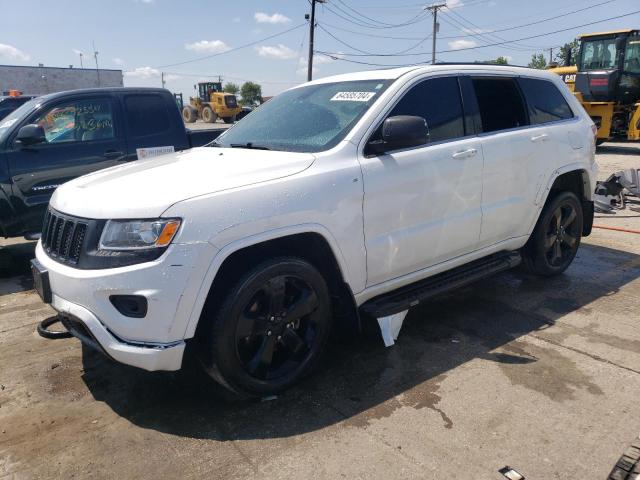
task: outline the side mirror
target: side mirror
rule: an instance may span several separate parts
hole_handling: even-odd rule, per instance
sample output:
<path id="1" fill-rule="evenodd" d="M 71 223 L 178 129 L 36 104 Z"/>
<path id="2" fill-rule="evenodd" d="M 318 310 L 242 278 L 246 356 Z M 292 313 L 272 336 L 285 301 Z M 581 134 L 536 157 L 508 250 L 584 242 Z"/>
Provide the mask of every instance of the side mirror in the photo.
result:
<path id="1" fill-rule="evenodd" d="M 400 115 L 387 118 L 384 122 L 382 128 L 382 140 L 373 141 L 369 144 L 372 150 L 376 153 L 383 153 L 387 151 L 424 145 L 429 142 L 429 131 L 426 120 L 422 117 L 416 116 Z"/>
<path id="2" fill-rule="evenodd" d="M 42 143 L 46 142 L 46 138 L 44 129 L 42 126 L 34 124 L 30 124 L 24 126 L 19 129 L 16 139 L 24 146 L 30 146 L 35 144 Z"/>
<path id="3" fill-rule="evenodd" d="M 617 36 L 615 39 L 615 46 L 618 51 L 623 51 L 626 45 L 626 42 L 627 38 L 623 36 Z"/>

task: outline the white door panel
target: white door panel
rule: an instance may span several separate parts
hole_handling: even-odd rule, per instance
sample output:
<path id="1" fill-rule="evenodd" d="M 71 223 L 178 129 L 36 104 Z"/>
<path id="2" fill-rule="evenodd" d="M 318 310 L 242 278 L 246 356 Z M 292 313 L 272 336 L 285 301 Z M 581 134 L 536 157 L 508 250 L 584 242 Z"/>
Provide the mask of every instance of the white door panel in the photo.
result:
<path id="1" fill-rule="evenodd" d="M 367 284 L 371 285 L 416 271 L 473 250 L 477 247 L 481 221 L 481 197 L 483 161 L 480 141 L 476 138 L 439 144 L 362 159 L 362 164 L 365 194 L 364 204 L 365 236 L 367 255 Z"/>

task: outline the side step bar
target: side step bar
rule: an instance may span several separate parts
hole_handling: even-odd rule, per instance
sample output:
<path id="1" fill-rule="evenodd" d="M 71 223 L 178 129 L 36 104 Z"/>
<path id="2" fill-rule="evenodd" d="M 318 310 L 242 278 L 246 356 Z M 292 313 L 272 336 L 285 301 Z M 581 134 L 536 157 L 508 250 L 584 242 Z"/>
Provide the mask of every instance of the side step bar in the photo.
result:
<path id="1" fill-rule="evenodd" d="M 521 263 L 521 256 L 519 252 L 502 252 L 475 261 L 400 288 L 391 292 L 373 298 L 364 303 L 360 308 L 362 312 L 377 318 L 388 316 L 398 313 L 418 304 L 422 301 L 431 297 L 469 284 L 491 275 L 514 267 Z"/>

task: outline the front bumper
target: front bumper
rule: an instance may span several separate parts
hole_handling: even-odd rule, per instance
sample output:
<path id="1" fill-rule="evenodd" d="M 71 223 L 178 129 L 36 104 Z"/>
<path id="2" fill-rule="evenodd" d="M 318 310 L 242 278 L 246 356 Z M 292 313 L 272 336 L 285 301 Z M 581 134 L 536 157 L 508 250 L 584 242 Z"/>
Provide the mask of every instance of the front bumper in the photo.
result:
<path id="1" fill-rule="evenodd" d="M 53 294 L 51 306 L 62 315 L 62 322 L 70 332 L 84 343 L 101 351 L 118 362 L 151 371 L 161 370 L 174 371 L 181 368 L 185 345 L 184 341 L 175 342 L 170 344 L 130 344 L 119 339 L 114 335 L 101 323 L 97 317 L 84 307 L 73 303 Z"/>
<path id="2" fill-rule="evenodd" d="M 80 327 L 74 334 L 86 343 L 98 347 L 115 360 L 148 370 L 180 370 L 185 344 L 187 326 L 206 272 L 217 250 L 208 243 L 184 244 L 174 244 L 157 260 L 118 268 L 94 270 L 81 270 L 57 262 L 47 255 L 39 241 L 36 251 L 36 259 L 48 273 L 52 306 L 66 318 L 75 319 Z M 144 296 L 148 303 L 146 316 L 138 318 L 122 315 L 109 300 L 112 295 L 133 295 Z M 82 327 L 86 327 L 86 334 L 82 336 Z"/>

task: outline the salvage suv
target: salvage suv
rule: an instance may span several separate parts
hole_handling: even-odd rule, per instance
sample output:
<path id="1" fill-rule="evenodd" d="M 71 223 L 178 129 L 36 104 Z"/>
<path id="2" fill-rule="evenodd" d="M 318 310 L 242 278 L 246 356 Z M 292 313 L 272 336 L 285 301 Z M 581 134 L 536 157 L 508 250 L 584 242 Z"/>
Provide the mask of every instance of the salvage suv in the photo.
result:
<path id="1" fill-rule="evenodd" d="M 151 370 L 180 370 L 187 344 L 214 379 L 232 391 L 249 396 L 271 395 L 292 385 L 316 366 L 333 327 L 358 326 L 362 315 L 380 318 L 402 312 L 432 295 L 523 263 L 526 270 L 544 276 L 561 274 L 573 260 L 582 237 L 591 233 L 595 166 L 594 124 L 556 75 L 526 68 L 473 65 L 438 65 L 345 74 L 311 82 L 283 92 L 205 147 L 99 171 L 66 183 L 52 197 L 32 266 L 37 290 L 60 314 L 64 325 L 75 335 L 119 362 Z"/>

